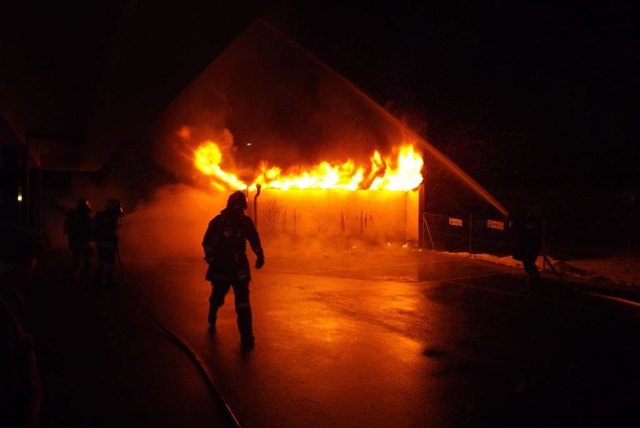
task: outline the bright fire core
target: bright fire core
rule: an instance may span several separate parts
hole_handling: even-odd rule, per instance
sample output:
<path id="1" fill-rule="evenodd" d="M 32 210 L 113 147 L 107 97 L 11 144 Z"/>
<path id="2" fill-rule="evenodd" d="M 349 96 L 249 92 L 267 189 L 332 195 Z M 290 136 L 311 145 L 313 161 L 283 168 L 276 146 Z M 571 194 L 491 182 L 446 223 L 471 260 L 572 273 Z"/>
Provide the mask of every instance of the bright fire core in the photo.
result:
<path id="1" fill-rule="evenodd" d="M 351 190 L 368 189 L 375 190 L 408 191 L 417 188 L 423 180 L 422 172 L 423 164 L 422 155 L 410 144 L 402 145 L 392 150 L 393 155 L 383 156 L 376 150 L 371 156 L 369 164 L 356 165 L 355 161 L 349 160 L 342 163 L 333 163 L 325 161 L 307 168 L 297 167 L 284 170 L 277 166 L 271 166 L 264 160 L 255 172 L 252 182 L 243 182 L 237 175 L 222 168 L 223 158 L 222 152 L 215 142 L 207 141 L 198 147 L 194 155 L 194 163 L 198 170 L 211 178 L 211 185 L 221 190 L 236 190 L 253 189 L 259 184 L 264 188 L 271 188 L 284 190 L 293 189 L 340 189 Z"/>

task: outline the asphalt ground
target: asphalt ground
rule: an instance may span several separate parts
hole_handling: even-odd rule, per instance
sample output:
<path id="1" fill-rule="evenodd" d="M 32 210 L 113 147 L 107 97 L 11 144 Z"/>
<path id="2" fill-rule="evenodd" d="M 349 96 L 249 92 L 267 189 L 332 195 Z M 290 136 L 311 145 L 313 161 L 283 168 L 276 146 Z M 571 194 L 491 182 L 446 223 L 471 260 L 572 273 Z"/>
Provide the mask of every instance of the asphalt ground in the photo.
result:
<path id="1" fill-rule="evenodd" d="M 36 281 L 26 289 L 26 329 L 34 337 L 35 349 L 43 391 L 40 427 L 176 427 L 180 426 L 199 427 L 224 426 L 227 421 L 225 413 L 214 399 L 196 368 L 185 355 L 140 307 L 122 284 L 107 290 L 90 283 L 69 281 L 70 264 L 63 254 L 52 254 L 41 262 Z"/>
<path id="2" fill-rule="evenodd" d="M 640 351 L 637 307 L 623 290 L 560 281 L 546 276 L 547 293 L 542 298 L 530 298 L 520 292 L 525 280 L 522 271 L 461 257 L 399 248 L 385 248 L 374 251 L 359 249 L 331 253 L 276 255 L 267 253 L 267 265 L 254 273 L 251 287 L 256 347 L 250 354 L 240 350 L 231 293 L 220 312 L 217 330 L 210 332 L 205 319 L 210 286 L 204 279 L 205 266 L 201 260 L 140 260 L 122 252 L 127 284 L 121 277 L 115 289 L 104 289 L 63 281 L 63 271 L 33 285 L 28 295 L 29 318 L 45 390 L 41 426 L 228 426 L 224 410 L 191 359 L 154 323 L 147 310 L 199 358 L 216 388 L 242 426 L 604 426 L 635 426 L 626 422 L 637 410 Z"/>

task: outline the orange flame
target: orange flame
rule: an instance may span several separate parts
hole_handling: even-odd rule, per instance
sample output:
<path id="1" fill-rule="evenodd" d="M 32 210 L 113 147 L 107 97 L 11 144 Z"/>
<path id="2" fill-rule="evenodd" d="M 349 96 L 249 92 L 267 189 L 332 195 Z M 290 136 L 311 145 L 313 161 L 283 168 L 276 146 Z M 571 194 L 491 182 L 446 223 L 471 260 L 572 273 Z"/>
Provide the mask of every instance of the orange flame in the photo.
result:
<path id="1" fill-rule="evenodd" d="M 220 166 L 222 159 L 222 153 L 217 145 L 212 141 L 207 141 L 199 147 L 195 154 L 194 162 L 195 166 L 207 176 L 212 176 L 216 179 L 210 183 L 222 191 L 227 187 L 236 190 L 241 190 L 247 188 L 247 185 L 240 180 L 236 175 L 224 171 Z"/>
<path id="2" fill-rule="evenodd" d="M 306 170 L 297 169 L 284 172 L 277 166 L 269 167 L 266 162 L 262 162 L 252 183 L 246 184 L 234 174 L 225 171 L 220 167 L 224 156 L 215 141 L 206 141 L 195 151 L 194 164 L 199 171 L 212 178 L 211 185 L 221 190 L 228 189 L 236 190 L 251 189 L 260 184 L 263 188 L 288 189 L 336 189 L 355 190 L 362 189 L 404 191 L 413 190 L 422 183 L 423 156 L 410 144 L 403 145 L 392 151 L 398 155 L 396 157 L 388 156 L 384 157 L 376 150 L 370 158 L 370 166 L 357 166 L 351 159 L 341 164 L 332 164 L 325 161 Z"/>

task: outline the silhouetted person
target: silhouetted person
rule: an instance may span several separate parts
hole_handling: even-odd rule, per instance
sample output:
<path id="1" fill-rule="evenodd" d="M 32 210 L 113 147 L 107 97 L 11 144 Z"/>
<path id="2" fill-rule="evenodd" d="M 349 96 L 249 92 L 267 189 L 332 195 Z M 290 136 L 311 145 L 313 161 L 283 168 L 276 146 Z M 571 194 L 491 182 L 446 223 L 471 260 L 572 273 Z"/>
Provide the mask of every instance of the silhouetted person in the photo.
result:
<path id="1" fill-rule="evenodd" d="M 254 337 L 252 327 L 252 317 L 249 296 L 250 270 L 249 262 L 246 253 L 246 241 L 249 241 L 251 248 L 257 257 L 255 265 L 255 269 L 260 269 L 264 264 L 264 257 L 258 233 L 252 220 L 243 213 L 247 208 L 247 202 L 245 194 L 237 190 L 228 199 L 226 208 L 218 215 L 210 221 L 202 242 L 206 260 L 209 265 L 205 278 L 212 283 L 212 292 L 209 299 L 209 310 L 208 319 L 211 329 L 215 329 L 218 309 L 223 306 L 225 297 L 231 287 L 233 287 L 238 328 L 240 333 L 242 349 L 246 351 L 251 350 L 254 345 Z"/>
<path id="2" fill-rule="evenodd" d="M 93 235 L 96 243 L 97 253 L 97 265 L 95 278 L 96 282 L 109 286 L 113 285 L 113 278 L 116 261 L 116 253 L 118 249 L 119 239 L 118 230 L 120 226 L 123 213 L 120 200 L 112 198 L 107 201 L 104 209 L 96 214 L 93 221 Z"/>
<path id="3" fill-rule="evenodd" d="M 24 329 L 24 300 L 22 292 L 30 279 L 42 247 L 36 236 L 23 227 L 2 223 L 0 227 L 0 297 L 0 427 L 38 427 L 42 389 L 34 352 L 33 337 Z"/>
<path id="4" fill-rule="evenodd" d="M 72 275 L 74 279 L 86 279 L 89 275 L 93 253 L 91 215 L 91 208 L 89 202 L 84 198 L 79 198 L 74 209 L 68 211 L 65 216 L 64 225 L 64 232 L 67 236 L 69 249 L 73 255 L 73 266 Z"/>
<path id="5" fill-rule="evenodd" d="M 515 246 L 513 255 L 513 259 L 521 261 L 527 274 L 527 287 L 525 291 L 531 294 L 538 294 L 542 291 L 540 274 L 536 265 L 536 261 L 541 249 L 542 241 L 541 220 L 536 216 L 532 207 L 528 207 L 522 217 L 517 217 L 510 222 L 511 226 L 515 233 Z"/>

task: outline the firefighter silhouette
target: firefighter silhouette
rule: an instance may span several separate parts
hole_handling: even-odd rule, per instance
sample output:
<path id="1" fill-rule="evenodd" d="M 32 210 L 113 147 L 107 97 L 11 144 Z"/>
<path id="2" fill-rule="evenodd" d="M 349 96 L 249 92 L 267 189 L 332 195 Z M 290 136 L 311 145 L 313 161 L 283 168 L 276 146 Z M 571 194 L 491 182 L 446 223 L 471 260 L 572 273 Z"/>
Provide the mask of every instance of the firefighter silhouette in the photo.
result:
<path id="1" fill-rule="evenodd" d="M 95 278 L 96 282 L 109 286 L 113 285 L 113 278 L 116 261 L 116 254 L 119 242 L 118 229 L 120 226 L 123 213 L 121 202 L 117 199 L 112 198 L 107 201 L 104 209 L 96 214 L 93 221 L 93 235 L 96 243 L 97 253 L 97 265 Z"/>
<path id="2" fill-rule="evenodd" d="M 513 254 L 513 258 L 522 262 L 524 268 L 527 275 L 527 285 L 524 291 L 528 294 L 537 295 L 543 291 L 541 287 L 541 279 L 539 271 L 536 265 L 536 261 L 542 246 L 542 240 L 541 223 L 532 206 L 528 206 L 521 217 L 513 219 L 510 223 L 515 233 L 515 245 Z"/>
<path id="3" fill-rule="evenodd" d="M 82 197 L 77 200 L 76 207 L 66 213 L 63 227 L 64 231 L 68 238 L 68 246 L 73 255 L 73 260 L 72 275 L 75 280 L 88 278 L 90 270 L 93 253 L 91 222 L 91 208 L 88 200 Z"/>
<path id="4" fill-rule="evenodd" d="M 225 297 L 232 286 L 235 299 L 235 308 L 242 349 L 246 351 L 251 350 L 254 345 L 254 337 L 252 327 L 252 316 L 249 297 L 250 269 L 249 263 L 246 253 L 246 241 L 248 241 L 257 258 L 254 268 L 259 269 L 264 265 L 264 257 L 258 232 L 251 218 L 243 214 L 247 207 L 247 201 L 244 193 L 237 191 L 229 196 L 226 208 L 210 221 L 202 242 L 206 260 L 209 266 L 205 278 L 212 283 L 212 290 L 209 300 L 209 310 L 208 319 L 211 330 L 215 329 L 218 309 L 223 306 Z"/>

